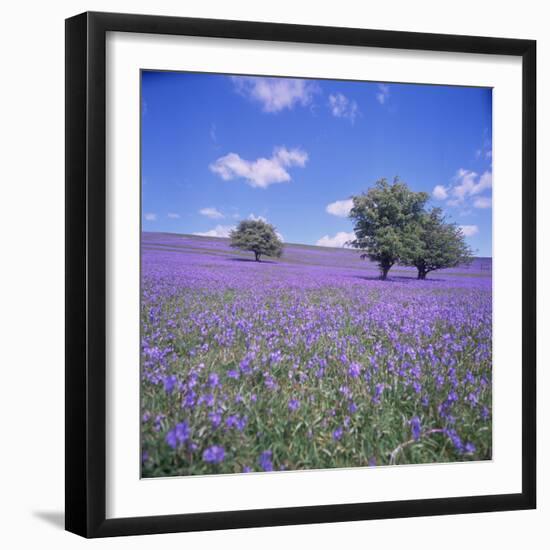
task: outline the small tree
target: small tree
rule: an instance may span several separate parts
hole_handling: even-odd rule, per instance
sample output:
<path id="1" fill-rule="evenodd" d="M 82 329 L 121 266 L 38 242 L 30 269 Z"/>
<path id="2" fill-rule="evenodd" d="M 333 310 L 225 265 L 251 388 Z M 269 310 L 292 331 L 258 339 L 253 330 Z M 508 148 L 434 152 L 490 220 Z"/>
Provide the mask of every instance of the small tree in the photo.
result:
<path id="1" fill-rule="evenodd" d="M 472 249 L 465 243 L 462 231 L 455 223 L 446 223 L 441 208 L 435 208 L 423 214 L 414 230 L 416 237 L 413 239 L 414 243 L 401 258 L 402 263 L 416 267 L 418 271 L 418 279 L 425 279 L 428 273 L 436 270 L 469 263 L 473 260 Z"/>
<path id="2" fill-rule="evenodd" d="M 281 257 L 283 244 L 278 236 L 275 228 L 270 224 L 261 220 L 242 220 L 235 229 L 230 232 L 231 243 L 230 246 L 239 249 L 255 253 L 255 260 L 259 262 L 262 255 L 273 257 Z"/>
<path id="3" fill-rule="evenodd" d="M 401 257 L 405 255 L 407 250 L 418 246 L 418 234 L 415 230 L 429 196 L 426 192 L 412 192 L 405 183 L 399 181 L 397 176 L 390 185 L 385 178 L 377 181 L 375 186 L 360 195 L 352 197 L 353 205 L 349 216 L 353 220 L 356 239 L 350 242 L 351 246 L 366 251 L 362 256 L 377 262 L 381 272 L 381 278 L 385 280 L 390 269 Z"/>

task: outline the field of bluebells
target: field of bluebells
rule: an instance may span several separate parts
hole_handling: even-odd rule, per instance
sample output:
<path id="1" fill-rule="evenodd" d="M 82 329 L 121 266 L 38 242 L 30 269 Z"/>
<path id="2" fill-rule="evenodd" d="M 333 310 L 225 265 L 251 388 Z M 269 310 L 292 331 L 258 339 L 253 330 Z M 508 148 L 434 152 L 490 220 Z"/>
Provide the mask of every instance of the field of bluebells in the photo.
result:
<path id="1" fill-rule="evenodd" d="M 477 259 L 471 266 L 432 273 L 426 281 L 417 281 L 415 270 L 393 267 L 388 281 L 378 281 L 376 266 L 360 260 L 357 251 L 286 244 L 282 259 L 257 263 L 250 254 L 230 249 L 229 240 L 158 233 L 142 234 L 141 370 L 142 476 L 147 477 L 482 460 L 491 458 L 492 281 L 490 259 Z"/>

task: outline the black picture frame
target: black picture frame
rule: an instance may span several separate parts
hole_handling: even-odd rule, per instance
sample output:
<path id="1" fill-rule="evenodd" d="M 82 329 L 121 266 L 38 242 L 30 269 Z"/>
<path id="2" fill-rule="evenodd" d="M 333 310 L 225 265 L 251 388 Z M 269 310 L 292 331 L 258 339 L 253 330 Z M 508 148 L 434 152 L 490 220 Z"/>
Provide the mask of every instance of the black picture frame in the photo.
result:
<path id="1" fill-rule="evenodd" d="M 98 537 L 332 522 L 529 509 L 536 507 L 536 148 L 536 41 L 526 40 L 249 22 L 89 12 L 66 19 L 66 456 L 66 530 L 85 537 Z M 106 136 L 106 35 L 108 31 L 281 41 L 288 42 L 506 55 L 521 57 L 523 70 L 522 176 L 522 492 L 511 494 L 301 507 L 106 519 L 106 411 L 106 154 L 105 150 Z"/>

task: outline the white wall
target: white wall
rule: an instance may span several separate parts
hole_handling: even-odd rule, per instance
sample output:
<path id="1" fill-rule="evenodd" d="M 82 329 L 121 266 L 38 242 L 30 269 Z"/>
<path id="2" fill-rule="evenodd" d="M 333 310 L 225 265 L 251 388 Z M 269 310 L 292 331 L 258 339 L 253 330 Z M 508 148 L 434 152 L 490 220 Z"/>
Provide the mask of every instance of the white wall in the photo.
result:
<path id="1" fill-rule="evenodd" d="M 199 2 L 98 0 L 91 2 L 60 0 L 56 2 L 8 2 L 2 9 L 0 109 L 0 136 L 2 148 L 0 234 L 2 257 L 0 264 L 0 361 L 3 377 L 0 383 L 0 471 L 3 477 L 0 487 L 0 539 L 6 548 L 34 547 L 79 548 L 87 544 L 113 548 L 179 547 L 218 548 L 332 548 L 341 546 L 432 549 L 544 547 L 550 534 L 549 481 L 544 466 L 550 459 L 549 438 L 550 406 L 542 400 L 550 380 L 543 368 L 550 358 L 543 336 L 548 331 L 549 291 L 540 284 L 550 268 L 550 252 L 542 248 L 550 230 L 550 217 L 545 215 L 545 206 L 550 206 L 550 191 L 541 183 L 549 180 L 550 162 L 545 154 L 550 148 L 548 98 L 550 94 L 550 41 L 543 1 L 529 0 L 518 2 L 463 0 L 452 4 L 428 0 L 369 3 L 349 0 L 334 2 L 280 0 L 274 4 L 262 2 L 203 0 Z M 63 505 L 63 429 L 64 221 L 63 161 L 64 151 L 64 18 L 89 9 L 97 10 L 389 29 L 538 39 L 539 267 L 539 509 L 535 511 L 277 528 L 103 540 L 88 543 L 61 530 Z"/>

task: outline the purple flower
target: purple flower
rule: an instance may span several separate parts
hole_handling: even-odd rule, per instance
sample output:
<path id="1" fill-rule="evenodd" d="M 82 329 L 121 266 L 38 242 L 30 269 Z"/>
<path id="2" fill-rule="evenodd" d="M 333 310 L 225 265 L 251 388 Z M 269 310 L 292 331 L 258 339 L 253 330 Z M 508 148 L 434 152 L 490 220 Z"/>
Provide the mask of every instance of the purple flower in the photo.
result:
<path id="1" fill-rule="evenodd" d="M 175 375 L 171 375 L 166 377 L 165 377 L 163 381 L 165 391 L 169 394 L 172 392 L 177 381 L 177 377 Z"/>
<path id="2" fill-rule="evenodd" d="M 272 452 L 271 450 L 267 450 L 263 452 L 262 452 L 259 457 L 258 462 L 261 468 L 265 471 L 272 471 L 273 469 L 272 456 Z"/>
<path id="3" fill-rule="evenodd" d="M 380 399 L 383 393 L 385 387 L 384 383 L 378 383 L 375 387 L 375 394 L 372 399 L 373 403 L 378 404 L 380 403 Z"/>
<path id="4" fill-rule="evenodd" d="M 245 415 L 244 417 L 239 418 L 236 423 L 236 429 L 242 432 L 246 426 L 247 424 L 248 419 Z"/>
<path id="5" fill-rule="evenodd" d="M 288 406 L 289 410 L 294 411 L 296 411 L 300 406 L 300 401 L 297 399 L 292 399 L 288 402 Z"/>
<path id="6" fill-rule="evenodd" d="M 222 418 L 221 414 L 217 412 L 212 412 L 208 415 L 214 429 L 215 428 L 216 428 L 220 425 Z"/>
<path id="7" fill-rule="evenodd" d="M 419 417 L 418 416 L 414 416 L 409 422 L 411 429 L 412 438 L 416 441 L 420 438 L 421 432 L 421 422 Z"/>
<path id="8" fill-rule="evenodd" d="M 277 388 L 277 384 L 275 380 L 270 374 L 266 373 L 264 373 L 264 383 L 266 387 L 270 390 L 274 390 Z"/>
<path id="9" fill-rule="evenodd" d="M 471 454 L 475 452 L 476 450 L 476 448 L 474 444 L 470 442 L 467 442 L 464 448 L 465 453 Z"/>
<path id="10" fill-rule="evenodd" d="M 454 429 L 447 429 L 446 428 L 445 433 L 449 438 L 451 441 L 457 452 L 462 453 L 465 451 L 464 446 L 460 437 Z"/>
<path id="11" fill-rule="evenodd" d="M 243 431 L 246 426 L 247 422 L 247 416 L 241 417 L 237 415 L 229 415 L 226 420 L 225 423 L 228 428 L 235 428 L 240 431 Z"/>
<path id="12" fill-rule="evenodd" d="M 233 369 L 228 371 L 227 372 L 227 376 L 232 379 L 239 379 L 240 375 L 238 371 Z"/>
<path id="13" fill-rule="evenodd" d="M 214 388 L 218 386 L 219 384 L 219 375 L 216 373 L 211 373 L 208 378 L 208 383 L 210 387 Z"/>
<path id="14" fill-rule="evenodd" d="M 165 438 L 166 443 L 171 447 L 175 449 L 189 439 L 190 433 L 189 425 L 185 422 L 181 422 L 168 432 Z"/>
<path id="15" fill-rule="evenodd" d="M 332 436 L 335 441 L 339 441 L 341 438 L 343 434 L 343 429 L 341 426 L 339 427 L 333 431 Z"/>
<path id="16" fill-rule="evenodd" d="M 351 363 L 348 369 L 348 373 L 352 378 L 356 378 L 360 375 L 361 371 L 361 365 L 357 363 Z"/>
<path id="17" fill-rule="evenodd" d="M 346 386 L 340 386 L 339 391 L 343 395 L 347 398 L 350 398 L 352 394 L 351 390 Z"/>
<path id="18" fill-rule="evenodd" d="M 205 462 L 217 464 L 222 462 L 225 457 L 225 452 L 223 446 L 214 445 L 204 450 L 202 457 Z"/>

